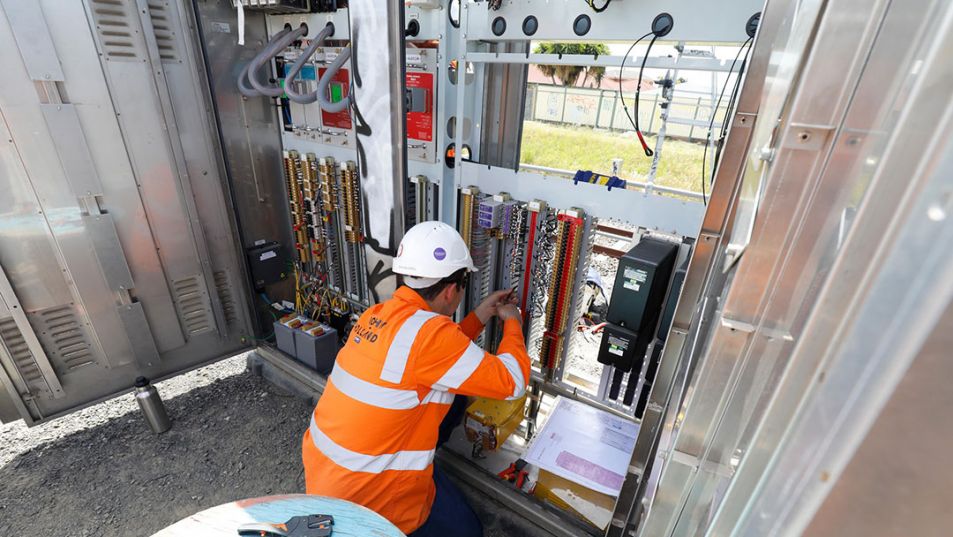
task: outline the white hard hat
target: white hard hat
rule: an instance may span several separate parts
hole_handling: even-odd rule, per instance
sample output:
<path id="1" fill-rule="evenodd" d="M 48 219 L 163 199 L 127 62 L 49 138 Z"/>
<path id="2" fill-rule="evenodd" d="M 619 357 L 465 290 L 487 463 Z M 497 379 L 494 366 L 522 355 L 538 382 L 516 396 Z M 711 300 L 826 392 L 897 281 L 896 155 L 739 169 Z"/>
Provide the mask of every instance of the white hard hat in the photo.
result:
<path id="1" fill-rule="evenodd" d="M 405 276 L 405 284 L 414 289 L 422 289 L 430 286 L 464 268 L 476 272 L 469 250 L 460 234 L 452 227 L 440 221 L 427 221 L 418 224 L 407 231 L 400 243 L 392 268 L 393 272 Z"/>

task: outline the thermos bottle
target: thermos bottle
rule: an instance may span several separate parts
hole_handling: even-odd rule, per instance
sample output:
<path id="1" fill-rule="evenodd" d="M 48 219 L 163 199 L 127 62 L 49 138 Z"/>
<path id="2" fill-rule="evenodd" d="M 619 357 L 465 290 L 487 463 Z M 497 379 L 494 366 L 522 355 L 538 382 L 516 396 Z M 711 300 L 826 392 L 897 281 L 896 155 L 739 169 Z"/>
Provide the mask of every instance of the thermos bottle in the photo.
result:
<path id="1" fill-rule="evenodd" d="M 171 423 L 165 409 L 164 405 L 156 388 L 144 377 L 138 377 L 135 381 L 135 397 L 149 425 L 157 435 L 166 431 L 171 427 Z"/>

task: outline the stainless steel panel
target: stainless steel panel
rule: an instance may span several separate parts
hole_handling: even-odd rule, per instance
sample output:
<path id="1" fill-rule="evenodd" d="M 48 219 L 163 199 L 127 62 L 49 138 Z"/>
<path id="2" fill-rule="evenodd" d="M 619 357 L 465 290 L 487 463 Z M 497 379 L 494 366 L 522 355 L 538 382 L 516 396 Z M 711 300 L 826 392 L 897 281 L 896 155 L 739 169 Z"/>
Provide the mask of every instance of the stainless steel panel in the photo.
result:
<path id="1" fill-rule="evenodd" d="M 642 531 L 647 535 L 796 534 L 808 520 L 864 427 L 863 420 L 842 419 L 850 410 L 867 418 L 879 408 L 879 402 L 854 406 L 859 393 L 869 399 L 880 397 L 899 367 L 897 354 L 890 355 L 890 367 L 872 362 L 878 355 L 889 356 L 884 338 L 909 341 L 917 329 L 886 335 L 892 319 L 927 319 L 939 301 L 948 300 L 949 280 L 937 276 L 950 273 L 948 236 L 937 230 L 925 255 L 904 254 L 889 291 L 872 294 L 899 307 L 906 287 L 895 283 L 923 277 L 931 288 L 930 299 L 905 299 L 918 305 L 915 315 L 881 307 L 864 322 L 852 315 L 871 276 L 879 270 L 876 256 L 893 248 L 916 247 L 916 241 L 889 236 L 889 225 L 903 207 L 904 192 L 917 192 L 918 170 L 924 150 L 949 155 L 932 143 L 948 141 L 949 127 L 933 123 L 949 113 L 950 69 L 927 62 L 932 39 L 942 35 L 953 14 L 938 14 L 939 1 L 916 6 L 860 2 L 828 5 L 803 42 L 779 42 L 795 48 L 776 55 L 782 65 L 766 94 L 754 146 L 768 149 L 765 160 L 751 160 L 736 213 L 741 220 L 728 251 L 726 293 L 719 293 L 724 306 L 710 341 L 698 354 L 700 369 L 691 382 L 673 452 L 667 457 L 651 513 Z M 820 369 L 823 361 L 840 352 L 844 341 L 833 336 L 855 325 L 866 349 L 856 352 L 836 380 L 831 368 Z M 895 168 L 878 170 L 884 133 L 894 134 Z M 765 127 L 766 102 L 781 114 L 776 132 Z M 937 76 L 916 93 L 920 80 L 906 68 Z M 801 66 L 795 63 L 806 43 L 811 51 Z M 851 228 L 845 231 L 844 213 L 856 211 Z M 803 434 L 796 445 L 785 440 L 797 429 Z M 893 132 L 898 121 L 917 132 Z M 813 407 L 813 411 L 792 422 L 798 411 Z M 852 433 L 844 438 L 832 433 L 839 427 Z M 880 389 L 865 390 L 857 386 L 865 381 Z M 814 390 L 827 391 L 827 398 L 811 397 Z M 780 448 L 787 459 L 775 467 Z M 826 463 L 819 462 L 822 451 L 830 453 Z M 696 468 L 687 478 L 682 466 Z M 922 41 L 908 39 L 910 35 L 927 36 Z M 851 54 L 831 54 L 830 50 L 845 50 Z M 915 109 L 917 117 L 901 122 Z"/>
<path id="2" fill-rule="evenodd" d="M 834 199 L 825 226 L 834 257 L 822 247 L 808 258 L 819 258 L 830 279 L 821 289 L 813 312 L 805 319 L 799 343 L 791 352 L 790 364 L 752 443 L 754 447 L 742 463 L 718 523 L 761 535 L 773 524 L 796 531 L 806 525 L 846 464 L 924 340 L 951 299 L 950 225 L 947 216 L 951 191 L 950 92 L 953 87 L 953 72 L 944 57 L 953 39 L 953 8 L 944 2 L 924 2 L 917 6 L 891 6 L 885 16 L 843 127 L 840 141 L 825 175 L 829 180 L 843 183 L 844 192 L 818 199 Z M 846 235 L 836 225 L 844 205 L 857 207 L 852 227 Z M 756 486 L 763 492 L 754 498 L 748 493 Z M 908 32 L 922 37 L 912 40 L 902 38 Z M 912 75 L 905 66 L 916 65 Z M 772 513 L 762 518 L 753 513 Z"/>
<path id="3" fill-rule="evenodd" d="M 108 214 L 88 215 L 82 217 L 83 224 L 92 242 L 93 248 L 108 286 L 112 291 L 130 290 L 136 287 L 129 269 L 112 217 Z"/>
<path id="4" fill-rule="evenodd" d="M 788 102 L 789 91 L 794 85 L 804 62 L 804 55 L 814 31 L 815 23 L 825 4 L 820 0 L 802 0 L 782 3 L 772 2 L 768 4 L 762 17 L 762 23 L 773 20 L 775 24 L 781 24 L 782 31 L 774 35 L 770 45 L 773 50 L 783 50 L 784 53 L 773 55 L 765 73 L 764 98 L 760 105 L 761 118 L 771 118 L 771 121 L 759 121 L 753 134 L 754 153 L 749 154 L 748 168 L 742 181 L 741 194 L 733 201 L 737 206 L 732 229 L 728 263 L 733 263 L 741 255 L 750 239 L 754 220 L 760 203 L 764 166 L 763 161 L 770 158 L 773 143 L 777 142 L 778 124 L 773 120 L 780 117 Z M 827 109 L 831 105 L 819 102 L 820 108 Z M 849 47 L 856 46 L 852 42 Z"/>
<path id="5" fill-rule="evenodd" d="M 31 79 L 37 81 L 61 81 L 65 79 L 56 52 L 53 46 L 49 29 L 44 18 L 40 3 L 35 0 L 2 0 L 2 6 L 9 22 L 21 56 Z"/>
<path id="6" fill-rule="evenodd" d="M 9 365 L 12 369 L 7 372 L 11 376 L 23 376 L 26 372 L 23 367 L 24 362 L 13 363 L 13 358 L 18 352 L 23 354 L 23 358 L 27 365 L 34 367 L 37 374 L 36 382 L 49 392 L 52 397 L 57 398 L 63 397 L 64 393 L 59 378 L 54 370 L 47 355 L 28 320 L 25 311 L 7 277 L 4 270 L 0 266 L 0 299 L 3 303 L 5 311 L 9 312 L 11 323 L 6 321 L 3 331 L 0 336 L 6 354 L 11 360 Z M 18 338 L 22 341 L 21 349 L 14 349 L 13 338 Z"/>
<path id="7" fill-rule="evenodd" d="M 69 302 L 72 296 L 66 282 L 62 277 L 62 268 L 54 251 L 48 227 L 10 133 L 6 126 L 6 116 L 0 123 L 0 178 L 4 179 L 3 186 L 5 195 L 0 196 L 0 265 L 7 271 L 12 286 L 17 289 L 24 308 L 31 310 Z M 0 31 L 0 47 L 5 45 L 4 34 Z M 0 106 L 0 115 L 5 110 Z M 0 77 L 0 87 L 4 77 Z"/>
<path id="8" fill-rule="evenodd" d="M 154 339 L 142 306 L 139 302 L 126 305 L 122 305 L 117 308 L 119 316 L 126 330 L 133 353 L 138 363 L 145 367 L 150 367 L 157 363 L 160 358 Z"/>
<path id="9" fill-rule="evenodd" d="M 953 493 L 949 486 L 953 479 L 953 467 L 936 463 L 945 459 L 953 442 L 953 421 L 948 419 L 948 409 L 953 407 L 953 390 L 949 390 L 949 379 L 953 377 L 953 360 L 948 359 L 953 344 L 953 308 L 949 306 L 868 434 L 804 532 L 808 536 L 841 535 L 850 536 L 885 537 L 900 535 L 944 535 L 953 525 Z"/>
<path id="10" fill-rule="evenodd" d="M 0 196 L 0 262 L 9 273 L 12 290 L 22 303 L 25 320 L 13 322 L 16 355 L 1 355 L 8 393 L 22 399 L 18 412 L 32 424 L 127 390 L 138 374 L 158 379 L 249 346 L 246 290 L 233 284 L 243 265 L 225 195 L 221 161 L 199 58 L 185 40 L 193 32 L 181 15 L 190 2 L 151 2 L 140 5 L 94 0 L 66 3 L 50 0 L 40 2 L 65 79 L 54 88 L 34 85 L 17 55 L 0 55 L 0 115 L 0 167 L 0 184 L 11 196 Z M 57 399 L 12 376 L 44 353 L 65 387 Z M 0 48 L 16 51 L 12 30 L 0 16 Z M 162 65 L 171 62 L 174 91 L 169 91 Z M 173 285 L 192 278 L 192 286 L 179 287 L 173 304 Z M 46 104 L 58 94 L 71 102 Z M 39 345 L 25 345 L 32 332 Z M 35 366 L 26 374 L 35 377 Z"/>
<path id="11" fill-rule="evenodd" d="M 159 253 L 142 200 L 142 195 L 118 122 L 120 117 L 114 108 L 94 40 L 95 32 L 76 32 L 76 21 L 85 19 L 87 15 L 81 4 L 57 5 L 58 17 L 51 17 L 49 22 L 55 44 L 61 56 L 67 80 L 64 84 L 73 103 L 102 189 L 101 207 L 113 219 L 126 261 L 135 282 L 134 293 L 143 306 L 160 350 L 166 351 L 180 347 L 185 343 L 172 301 L 168 282 L 159 259 Z M 110 25 L 113 32 L 127 32 L 133 37 L 134 31 L 130 27 Z M 94 4 L 93 9 L 113 11 L 116 6 Z M 124 56 L 114 56 L 116 60 L 129 60 Z M 135 44 L 131 36 L 123 42 Z"/>
<path id="12" fill-rule="evenodd" d="M 202 30 L 200 43 L 209 77 L 230 185 L 231 200 L 240 228 L 243 246 L 249 247 L 259 240 L 280 242 L 287 253 L 293 251 L 293 245 L 287 199 L 284 189 L 280 137 L 281 127 L 271 100 L 263 97 L 246 99 L 237 92 L 237 74 L 267 40 L 264 15 L 246 11 L 246 46 L 237 46 L 237 33 L 234 22 L 234 9 L 227 0 L 197 2 L 198 20 L 194 23 Z M 269 287 L 269 291 L 276 296 L 293 296 L 293 286 L 290 280 Z M 259 324 L 270 327 L 271 315 L 259 307 L 253 307 L 260 317 Z M 231 271 L 233 277 L 231 288 L 238 288 L 247 279 L 236 277 L 241 271 Z M 301 148 L 306 152 L 315 148 Z"/>
<path id="13" fill-rule="evenodd" d="M 70 104 L 43 104 L 40 108 L 44 116 L 52 141 L 75 197 L 88 196 L 98 196 L 102 194 L 102 188 L 90 154 L 89 148 L 75 107 Z"/>

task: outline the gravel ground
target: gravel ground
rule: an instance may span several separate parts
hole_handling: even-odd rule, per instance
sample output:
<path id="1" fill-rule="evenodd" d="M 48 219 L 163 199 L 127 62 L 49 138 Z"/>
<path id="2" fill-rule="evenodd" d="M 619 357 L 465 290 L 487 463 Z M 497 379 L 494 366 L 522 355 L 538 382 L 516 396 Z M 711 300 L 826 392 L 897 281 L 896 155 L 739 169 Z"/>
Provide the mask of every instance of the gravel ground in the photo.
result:
<path id="1" fill-rule="evenodd" d="M 121 536 L 148 535 L 197 511 L 241 498 L 300 491 L 304 488 L 300 459 L 300 441 L 311 406 L 302 400 L 283 393 L 260 378 L 245 371 L 245 356 L 237 356 L 158 384 L 173 423 L 172 430 L 156 437 L 147 427 L 132 396 L 122 396 L 30 429 L 20 422 L 0 425 L 0 535 L 73 536 Z"/>

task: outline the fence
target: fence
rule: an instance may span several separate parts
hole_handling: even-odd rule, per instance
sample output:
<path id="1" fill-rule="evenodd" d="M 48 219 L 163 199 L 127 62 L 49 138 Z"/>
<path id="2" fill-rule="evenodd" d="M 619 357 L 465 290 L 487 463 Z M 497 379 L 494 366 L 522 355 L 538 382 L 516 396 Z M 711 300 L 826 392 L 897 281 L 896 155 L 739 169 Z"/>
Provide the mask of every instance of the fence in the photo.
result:
<path id="1" fill-rule="evenodd" d="M 609 89 L 571 87 L 556 85 L 528 83 L 524 119 L 616 130 L 630 131 L 634 130 L 626 115 L 617 91 Z M 705 141 L 712 104 L 711 95 L 687 95 L 676 88 L 666 128 L 666 137 L 685 139 L 691 141 Z M 656 133 L 661 124 L 661 92 L 654 90 L 641 94 L 639 120 L 644 133 Z M 716 116 L 716 129 L 724 115 L 727 103 L 723 102 Z M 625 101 L 630 113 L 634 113 L 633 95 L 627 95 Z"/>

